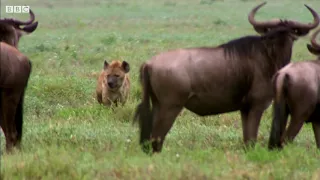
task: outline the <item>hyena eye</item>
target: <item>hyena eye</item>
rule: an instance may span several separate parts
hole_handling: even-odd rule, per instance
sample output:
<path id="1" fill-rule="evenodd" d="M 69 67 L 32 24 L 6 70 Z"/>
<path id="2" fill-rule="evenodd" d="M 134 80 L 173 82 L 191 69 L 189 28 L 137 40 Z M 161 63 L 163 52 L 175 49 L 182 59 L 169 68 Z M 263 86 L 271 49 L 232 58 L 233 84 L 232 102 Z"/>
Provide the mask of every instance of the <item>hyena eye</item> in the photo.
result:
<path id="1" fill-rule="evenodd" d="M 115 76 L 117 77 L 121 76 L 117 74 Z"/>

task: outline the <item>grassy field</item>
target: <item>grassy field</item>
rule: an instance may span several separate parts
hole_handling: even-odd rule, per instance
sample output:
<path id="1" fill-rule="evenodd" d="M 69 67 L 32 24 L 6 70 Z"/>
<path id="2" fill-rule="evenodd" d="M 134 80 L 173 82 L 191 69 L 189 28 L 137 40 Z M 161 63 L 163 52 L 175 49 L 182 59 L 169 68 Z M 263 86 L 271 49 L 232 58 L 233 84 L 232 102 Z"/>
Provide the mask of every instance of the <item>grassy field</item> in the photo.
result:
<path id="1" fill-rule="evenodd" d="M 183 47 L 214 46 L 238 37 L 256 33 L 246 18 L 251 8 L 263 1 L 251 0 L 132 0 L 84 1 L 66 0 L 1 0 L 1 17 L 13 17 L 25 19 L 29 16 L 22 14 L 5 14 L 5 5 L 30 5 L 39 23 L 38 29 L 32 34 L 21 39 L 19 49 L 33 61 L 33 69 L 25 100 L 25 115 L 22 149 L 10 155 L 4 154 L 4 137 L 1 133 L 1 172 L 4 179 L 151 179 L 300 179 L 320 179 L 320 154 L 316 148 L 312 129 L 310 125 L 305 125 L 293 144 L 287 145 L 282 152 L 269 152 L 266 146 L 268 141 L 271 122 L 271 107 L 264 113 L 259 132 L 258 144 L 255 148 L 245 152 L 242 145 L 242 130 L 239 112 L 207 117 L 200 117 L 186 110 L 177 120 L 167 137 L 162 153 L 150 157 L 143 153 L 138 144 L 138 127 L 132 125 L 132 118 L 135 108 L 141 97 L 141 91 L 138 79 L 138 71 L 141 63 L 162 51 Z M 98 105 L 95 99 L 96 76 L 102 69 L 104 60 L 120 59 L 128 61 L 132 67 L 130 73 L 132 84 L 130 101 L 124 106 L 111 110 Z M 316 10 L 320 10 L 320 0 L 310 0 L 303 2 L 296 0 L 273 0 L 260 10 L 256 17 L 260 20 L 275 18 L 287 18 L 307 22 L 312 21 L 312 16 L 302 3 L 308 4 Z M 307 50 L 306 46 L 311 34 L 295 42 L 293 54 L 293 61 L 315 58 Z"/>

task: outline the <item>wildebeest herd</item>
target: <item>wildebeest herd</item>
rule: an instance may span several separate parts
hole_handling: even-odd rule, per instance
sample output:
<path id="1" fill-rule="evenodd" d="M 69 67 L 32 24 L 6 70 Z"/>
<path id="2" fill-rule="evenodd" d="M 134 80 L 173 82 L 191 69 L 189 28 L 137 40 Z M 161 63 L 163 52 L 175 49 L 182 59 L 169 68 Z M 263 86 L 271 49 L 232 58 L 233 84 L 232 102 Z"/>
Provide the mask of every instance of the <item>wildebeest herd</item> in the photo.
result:
<path id="1" fill-rule="evenodd" d="M 142 101 L 137 107 L 133 120 L 139 122 L 140 136 L 140 144 L 144 152 L 149 153 L 151 147 L 153 152 L 160 152 L 166 136 L 179 113 L 185 108 L 200 116 L 208 116 L 237 111 L 241 112 L 244 145 L 248 146 L 256 143 L 261 116 L 273 100 L 273 118 L 269 144 L 270 149 L 281 148 L 283 144 L 293 140 L 305 122 L 312 122 L 317 147 L 320 148 L 320 119 L 320 45 L 315 41 L 320 29 L 311 36 L 311 44 L 307 44 L 307 49 L 313 54 L 318 56 L 317 60 L 312 60 L 290 63 L 294 42 L 300 37 L 308 35 L 310 31 L 318 27 L 320 18 L 316 11 L 305 5 L 313 17 L 313 22 L 308 24 L 290 20 L 275 20 L 263 22 L 256 21 L 254 17 L 256 13 L 267 2 L 265 2 L 252 9 L 248 16 L 248 20 L 259 35 L 244 36 L 214 47 L 183 48 L 160 53 L 141 65 L 140 72 L 140 78 L 142 89 Z M 0 19 L 0 37 L 1 41 L 0 68 L 0 123 L 6 138 L 6 149 L 9 153 L 15 145 L 19 147 L 22 135 L 24 94 L 31 71 L 31 61 L 18 50 L 18 41 L 23 34 L 32 33 L 37 28 L 38 22 L 34 22 L 35 17 L 30 9 L 31 20 L 24 22 L 13 19 Z M 129 97 L 130 83 L 129 77 L 130 65 L 125 61 L 114 61 L 110 63 L 104 60 L 103 69 L 97 81 L 96 98 L 99 103 L 108 106 L 119 103 L 124 104 Z M 290 113 L 291 123 L 286 131 L 287 118 Z"/>

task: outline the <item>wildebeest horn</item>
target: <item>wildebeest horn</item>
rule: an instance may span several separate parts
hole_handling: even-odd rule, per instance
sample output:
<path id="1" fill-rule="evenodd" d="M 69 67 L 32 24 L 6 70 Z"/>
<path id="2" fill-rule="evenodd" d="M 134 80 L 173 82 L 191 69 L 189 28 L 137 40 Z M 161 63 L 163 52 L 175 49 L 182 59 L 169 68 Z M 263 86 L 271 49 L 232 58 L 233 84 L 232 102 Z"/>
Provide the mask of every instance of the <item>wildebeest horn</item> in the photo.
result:
<path id="1" fill-rule="evenodd" d="M 307 5 L 305 5 L 312 14 L 314 18 L 314 20 L 312 24 L 309 23 L 309 24 L 300 23 L 295 21 L 287 20 L 279 20 L 281 19 L 269 21 L 263 22 L 257 22 L 254 18 L 255 13 L 264 5 L 268 2 L 264 2 L 252 9 L 248 16 L 248 18 L 249 22 L 253 25 L 255 29 L 262 29 L 275 27 L 283 23 L 284 24 L 290 27 L 294 28 L 305 29 L 309 30 L 314 28 L 317 27 L 320 21 L 319 15 L 310 7 Z"/>
<path id="2" fill-rule="evenodd" d="M 319 16 L 312 8 L 305 4 L 304 6 L 312 13 L 314 20 L 312 24 L 310 23 L 306 24 L 294 21 L 288 21 L 288 24 L 292 27 L 296 28 L 305 29 L 309 30 L 315 28 L 319 25 L 320 21 L 320 17 Z"/>
<path id="3" fill-rule="evenodd" d="M 311 53 L 318 56 L 319 61 L 320 59 L 320 46 L 318 43 L 317 45 L 316 38 L 319 33 L 320 33 L 320 29 L 318 29 L 311 37 L 311 44 L 307 44 L 307 48 L 309 51 Z"/>
<path id="4" fill-rule="evenodd" d="M 317 35 L 320 33 L 320 29 L 319 29 L 312 35 L 311 39 L 311 43 L 313 47 L 320 50 L 320 44 L 317 43 L 316 40 Z"/>
<path id="5" fill-rule="evenodd" d="M 256 28 L 264 28 L 273 27 L 279 25 L 279 23 L 282 21 L 280 20 L 275 20 L 263 22 L 257 22 L 254 18 L 255 14 L 258 10 L 259 9 L 267 3 L 268 2 L 264 2 L 260 4 L 259 5 L 252 9 L 248 16 L 248 19 L 251 24 Z"/>
<path id="6" fill-rule="evenodd" d="M 21 25 L 28 25 L 32 23 L 35 19 L 35 16 L 31 9 L 30 9 L 29 13 L 30 15 L 30 19 L 27 21 L 22 21 L 15 19 L 11 19 L 7 18 L 3 19 L 0 19 L 0 23 L 8 23 L 13 24 L 18 26 Z"/>

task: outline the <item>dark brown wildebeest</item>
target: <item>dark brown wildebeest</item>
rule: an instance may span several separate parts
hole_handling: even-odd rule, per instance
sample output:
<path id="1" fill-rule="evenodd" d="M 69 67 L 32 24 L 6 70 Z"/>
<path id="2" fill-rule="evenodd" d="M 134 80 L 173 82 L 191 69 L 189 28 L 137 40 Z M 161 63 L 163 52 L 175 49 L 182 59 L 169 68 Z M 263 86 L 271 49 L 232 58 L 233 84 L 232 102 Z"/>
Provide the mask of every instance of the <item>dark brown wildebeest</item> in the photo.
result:
<path id="1" fill-rule="evenodd" d="M 31 64 L 30 60 L 17 49 L 20 37 L 26 34 L 31 33 L 38 27 L 38 22 L 33 22 L 35 18 L 33 13 L 30 9 L 30 20 L 24 22 L 14 19 L 0 19 L 0 90 L 0 124 L 5 136 L 6 142 L 6 149 L 9 153 L 15 145 L 19 148 L 22 136 L 23 116 L 23 100 L 25 91 L 31 71 Z M 24 28 L 20 26 L 25 25 Z"/>
<path id="2" fill-rule="evenodd" d="M 183 107 L 201 116 L 213 115 L 240 110 L 241 114 L 243 131 L 243 136 L 245 144 L 249 146 L 249 142 L 255 142 L 257 137 L 260 120 L 264 111 L 271 103 L 273 97 L 271 80 L 274 74 L 278 70 L 290 62 L 293 44 L 297 38 L 308 34 L 310 30 L 318 26 L 319 22 L 319 16 L 313 9 L 305 5 L 312 14 L 314 19 L 313 23 L 307 24 L 286 20 L 277 20 L 265 22 L 258 22 L 254 20 L 254 16 L 257 10 L 267 2 L 265 2 L 252 9 L 248 16 L 249 21 L 261 36 L 247 36 L 236 39 L 215 47 L 189 48 L 173 50 L 156 55 L 152 59 L 141 66 L 140 74 L 143 90 L 142 102 L 138 105 L 134 118 L 134 122 L 139 118 L 140 132 L 140 141 L 143 151 L 149 152 L 149 145 L 144 144 L 151 140 L 152 144 L 153 152 L 160 152 L 166 135 L 172 126 L 177 116 Z M 150 98 L 152 103 L 152 110 L 150 104 Z"/>
<path id="3" fill-rule="evenodd" d="M 317 60 L 310 60 L 299 62 L 294 62 L 290 63 L 278 71 L 275 75 L 273 80 L 274 96 L 275 94 L 273 105 L 273 119 L 269 142 L 269 149 L 282 148 L 282 143 L 292 142 L 300 130 L 304 123 L 312 123 L 316 143 L 318 148 L 320 149 L 320 79 L 320 45 L 316 43 L 316 37 L 319 32 L 320 34 L 320 29 L 315 32 L 311 38 L 311 44 L 307 45 L 308 50 L 312 53 L 318 56 Z M 291 120 L 287 130 L 286 129 L 287 121 L 289 113 L 291 116 Z"/>

